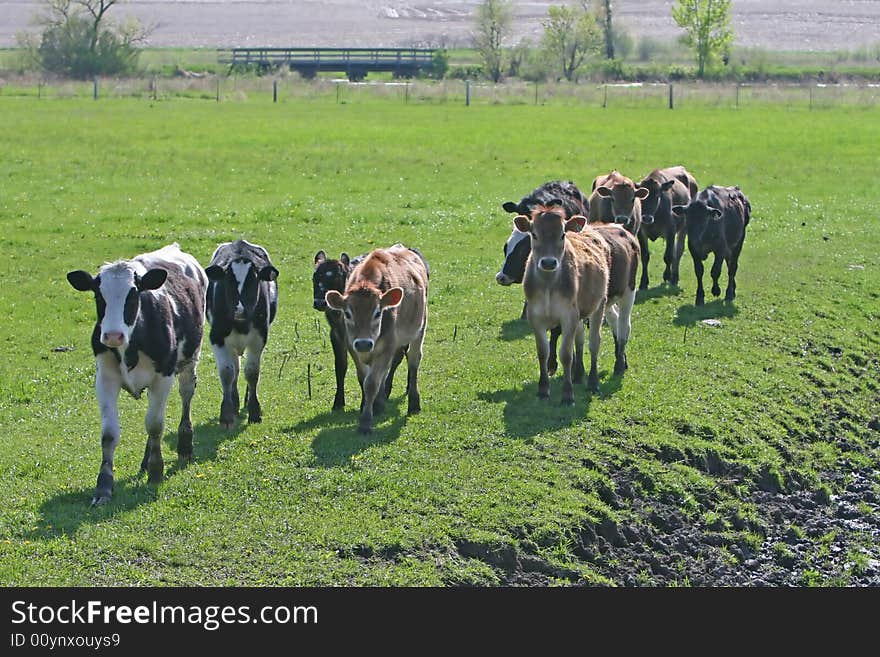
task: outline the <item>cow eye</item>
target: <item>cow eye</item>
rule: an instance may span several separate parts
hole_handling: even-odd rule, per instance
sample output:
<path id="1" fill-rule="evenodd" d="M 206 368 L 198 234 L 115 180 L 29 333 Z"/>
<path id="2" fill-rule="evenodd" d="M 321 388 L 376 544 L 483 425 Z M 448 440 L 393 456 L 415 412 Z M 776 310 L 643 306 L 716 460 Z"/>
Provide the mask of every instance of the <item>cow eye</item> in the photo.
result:
<path id="1" fill-rule="evenodd" d="M 374 320 L 379 318 L 380 317 L 382 313 L 382 309 L 380 308 L 378 308 L 374 313 L 373 318 Z"/>
<path id="2" fill-rule="evenodd" d="M 353 316 L 351 311 L 349 309 L 345 309 L 344 311 L 344 315 L 346 319 L 351 320 Z"/>

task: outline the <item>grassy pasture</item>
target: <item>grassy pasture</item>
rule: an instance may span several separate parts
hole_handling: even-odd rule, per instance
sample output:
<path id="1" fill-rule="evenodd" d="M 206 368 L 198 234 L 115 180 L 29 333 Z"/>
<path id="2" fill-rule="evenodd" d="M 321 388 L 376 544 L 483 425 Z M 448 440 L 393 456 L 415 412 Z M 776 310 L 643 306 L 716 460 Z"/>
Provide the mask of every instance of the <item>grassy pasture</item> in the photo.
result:
<path id="1" fill-rule="evenodd" d="M 722 562 L 746 584 L 748 554 L 773 561 L 767 569 L 790 570 L 793 584 L 847 583 L 879 555 L 875 536 L 857 527 L 814 536 L 796 518 L 771 514 L 758 500 L 808 497 L 827 507 L 858 477 L 873 494 L 855 510 L 858 518 L 876 516 L 880 327 L 877 149 L 880 127 L 875 109 L 614 110 L 566 106 L 405 105 L 386 102 L 225 102 L 0 98 L 0 223 L 4 358 L 0 360 L 0 579 L 3 585 L 417 585 L 527 583 L 634 583 L 695 583 L 707 563 Z M 740 264 L 737 302 L 692 307 L 695 285 L 690 257 L 683 256 L 681 290 L 661 286 L 662 243 L 652 244 L 651 288 L 635 306 L 627 376 L 613 379 L 613 339 L 604 328 L 598 396 L 577 387 L 575 408 L 559 407 L 560 384 L 553 379 L 550 404 L 536 400 L 537 369 L 533 341 L 520 316 L 522 289 L 501 289 L 493 280 L 511 221 L 499 206 L 547 180 L 565 176 L 586 187 L 595 174 L 616 167 L 634 177 L 678 162 L 686 165 L 702 184 L 740 184 L 755 208 Z M 145 401 L 121 397 L 122 441 L 117 451 L 115 497 L 105 508 L 88 508 L 101 457 L 89 337 L 94 318 L 93 300 L 69 287 L 63 274 L 176 242 L 206 264 L 217 243 L 243 236 L 267 247 L 280 271 L 280 309 L 265 356 L 262 382 L 263 424 L 219 429 L 220 386 L 206 337 L 194 405 L 195 463 L 177 468 L 173 430 L 165 438 L 166 481 L 156 489 L 135 477 L 143 451 Z M 317 249 L 355 254 L 398 241 L 421 248 L 432 266 L 429 321 L 422 372 L 422 415 L 407 419 L 401 381 L 369 438 L 355 433 L 359 390 L 351 367 L 345 413 L 329 413 L 335 384 L 325 318 L 311 309 L 312 258 Z M 653 546 L 634 547 L 650 526 L 670 543 L 679 535 L 698 541 L 671 566 L 656 566 Z M 789 533 L 801 539 L 796 559 L 779 538 Z M 167 425 L 176 428 L 180 399 L 173 393 Z M 625 563 L 608 545 L 632 547 Z M 832 543 L 852 558 L 838 561 Z"/>

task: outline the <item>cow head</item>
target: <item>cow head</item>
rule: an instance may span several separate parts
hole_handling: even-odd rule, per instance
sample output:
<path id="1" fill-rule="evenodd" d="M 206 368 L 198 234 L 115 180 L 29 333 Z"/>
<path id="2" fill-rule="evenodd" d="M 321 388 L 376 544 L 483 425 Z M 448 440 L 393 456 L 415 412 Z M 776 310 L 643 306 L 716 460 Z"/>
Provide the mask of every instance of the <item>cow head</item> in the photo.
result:
<path id="1" fill-rule="evenodd" d="M 697 198 L 686 206 L 678 205 L 671 207 L 674 216 L 685 219 L 688 238 L 697 241 L 703 239 L 706 233 L 714 230 L 723 215 L 721 210 L 708 204 L 704 198 Z"/>
<path id="2" fill-rule="evenodd" d="M 633 182 L 628 179 L 621 183 L 615 183 L 610 187 L 603 185 L 596 187 L 596 193 L 603 198 L 610 199 L 612 207 L 612 213 L 615 223 L 628 224 L 632 222 L 633 209 L 635 204 L 635 199 L 643 199 L 647 197 L 649 192 L 643 187 L 636 188 Z"/>
<path id="3" fill-rule="evenodd" d="M 327 258 L 324 251 L 320 249 L 315 256 L 314 261 L 313 286 L 313 308 L 320 311 L 326 311 L 328 307 L 325 297 L 327 292 L 333 290 L 343 292 L 352 267 L 351 261 L 347 253 L 341 253 L 340 258 L 336 260 Z"/>
<path id="4" fill-rule="evenodd" d="M 565 248 L 565 231 L 580 231 L 586 222 L 586 218 L 581 215 L 576 215 L 566 220 L 562 207 L 554 206 L 540 206 L 532 211 L 531 217 L 524 215 L 518 215 L 514 221 L 516 230 L 530 235 L 531 259 L 539 271 L 550 273 L 556 272 L 560 266 Z"/>
<path id="5" fill-rule="evenodd" d="M 96 277 L 92 277 L 88 272 L 81 270 L 68 272 L 67 279 L 77 291 L 93 291 L 95 296 L 100 342 L 107 347 L 126 349 L 140 311 L 140 292 L 159 289 L 164 283 L 167 277 L 167 271 L 159 268 L 149 270 L 141 275 L 128 263 L 120 262 L 102 268 Z"/>
<path id="6" fill-rule="evenodd" d="M 217 284 L 227 303 L 227 307 L 231 309 L 234 321 L 242 321 L 253 317 L 259 297 L 259 286 L 261 282 L 275 281 L 278 275 L 278 270 L 270 264 L 258 269 L 252 261 L 245 259 L 238 259 L 226 266 L 212 265 L 205 270 L 209 280 Z"/>
<path id="7" fill-rule="evenodd" d="M 383 312 L 399 306 L 405 293 L 401 287 L 395 287 L 383 292 L 375 287 L 364 285 L 355 288 L 344 295 L 335 289 L 326 292 L 325 299 L 330 308 L 342 312 L 347 334 L 355 352 L 368 353 L 372 352 L 380 336 Z"/>
<path id="8" fill-rule="evenodd" d="M 646 189 L 648 193 L 645 197 L 641 199 L 642 219 L 642 224 L 651 224 L 659 210 L 661 201 L 662 195 L 667 192 L 673 187 L 675 180 L 669 180 L 661 183 L 653 178 L 647 178 L 642 181 L 637 189 Z"/>
<path id="9" fill-rule="evenodd" d="M 522 283 L 528 257 L 531 251 L 531 243 L 529 237 L 529 233 L 518 230 L 515 219 L 513 230 L 503 248 L 504 260 L 501 270 L 496 274 L 496 282 L 501 285 L 506 286 L 516 283 Z M 520 216 L 530 214 L 535 208 L 542 207 L 547 209 L 556 208 L 564 211 L 564 205 L 562 200 L 558 198 L 553 198 L 543 205 L 539 204 L 533 197 L 526 197 L 518 206 L 509 201 L 503 205 L 508 212 L 517 212 L 519 207 L 524 209 Z"/>

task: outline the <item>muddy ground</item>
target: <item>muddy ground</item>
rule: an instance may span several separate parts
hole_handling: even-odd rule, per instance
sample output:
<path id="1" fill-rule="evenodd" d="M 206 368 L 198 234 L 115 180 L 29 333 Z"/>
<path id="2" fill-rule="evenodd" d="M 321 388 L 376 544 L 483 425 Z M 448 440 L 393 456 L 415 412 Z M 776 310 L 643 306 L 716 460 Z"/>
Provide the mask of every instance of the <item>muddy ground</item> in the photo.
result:
<path id="1" fill-rule="evenodd" d="M 473 28 L 473 12 L 478 0 L 430 0 L 406 2 L 395 0 L 193 0 L 130 0 L 112 11 L 119 18 L 132 14 L 154 28 L 148 44 L 155 47 L 312 46 L 390 47 L 407 46 L 468 46 Z M 832 3 L 822 0 L 733 0 L 733 24 L 738 45 L 779 50 L 822 51 L 853 48 L 880 43 L 880 0 L 837 0 Z M 672 40 L 682 33 L 670 17 L 673 0 L 615 0 L 618 23 L 635 36 L 648 34 L 664 40 Z M 26 30 L 43 3 L 34 1 L 0 0 L 0 47 L 15 46 L 15 33 Z M 511 44 L 523 38 L 535 39 L 542 31 L 540 22 L 550 4 L 560 4 L 559 0 L 515 1 L 516 17 Z"/>

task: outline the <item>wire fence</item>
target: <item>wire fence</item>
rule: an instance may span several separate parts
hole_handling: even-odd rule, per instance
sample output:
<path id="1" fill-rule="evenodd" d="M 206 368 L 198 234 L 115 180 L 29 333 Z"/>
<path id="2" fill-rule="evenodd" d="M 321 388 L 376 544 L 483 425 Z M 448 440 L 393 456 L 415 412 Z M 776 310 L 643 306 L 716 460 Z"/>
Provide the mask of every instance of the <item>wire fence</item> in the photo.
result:
<path id="1" fill-rule="evenodd" d="M 606 84 L 586 83 L 535 83 L 512 81 L 496 84 L 457 80 L 427 81 L 420 80 L 351 82 L 345 79 L 320 78 L 308 80 L 294 75 L 275 77 L 205 75 L 201 77 L 154 78 L 98 78 L 88 81 L 54 80 L 24 77 L 0 80 L 0 97 L 36 97 L 41 99 L 92 98 L 96 100 L 112 98 L 136 98 L 157 101 L 179 98 L 219 102 L 294 102 L 367 103 L 379 101 L 420 104 L 502 105 L 572 105 L 611 108 L 633 108 L 678 109 L 692 107 L 737 108 L 764 105 L 778 105 L 816 109 L 846 106 L 871 108 L 880 105 L 880 84 L 829 84 L 647 83 Z"/>

